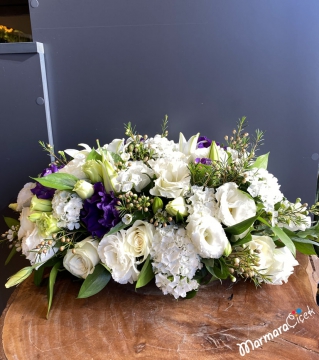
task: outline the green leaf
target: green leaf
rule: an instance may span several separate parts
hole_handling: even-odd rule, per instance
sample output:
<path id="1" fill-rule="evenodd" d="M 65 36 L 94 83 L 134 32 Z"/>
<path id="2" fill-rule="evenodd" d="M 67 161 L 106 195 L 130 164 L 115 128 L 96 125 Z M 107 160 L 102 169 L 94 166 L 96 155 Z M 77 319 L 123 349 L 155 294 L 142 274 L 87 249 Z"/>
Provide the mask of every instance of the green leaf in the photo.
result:
<path id="1" fill-rule="evenodd" d="M 88 155 L 86 159 L 86 161 L 93 160 L 97 160 L 102 161 L 102 156 L 93 148 L 89 154 Z"/>
<path id="2" fill-rule="evenodd" d="M 31 178 L 38 182 L 42 185 L 51 188 L 61 190 L 73 190 L 75 184 L 78 180 L 79 179 L 74 176 L 69 174 L 63 173 L 55 173 L 39 178 Z"/>
<path id="3" fill-rule="evenodd" d="M 225 228 L 224 230 L 229 233 L 233 235 L 239 235 L 241 234 L 252 226 L 258 217 L 258 215 L 254 216 L 241 222 L 235 225 Z"/>
<path id="4" fill-rule="evenodd" d="M 303 231 L 298 231 L 296 234 L 298 237 L 305 238 L 309 236 L 316 238 L 318 238 L 319 236 L 319 222 L 314 226 L 309 228 Z"/>
<path id="5" fill-rule="evenodd" d="M 269 227 L 271 227 L 271 226 L 266 220 L 259 216 L 257 219 L 259 221 Z"/>
<path id="6" fill-rule="evenodd" d="M 62 260 L 59 260 L 53 267 L 51 270 L 49 278 L 48 291 L 48 307 L 47 314 L 46 318 L 48 319 L 49 314 L 52 303 L 53 298 L 54 286 L 58 272 L 59 269 L 62 264 Z"/>
<path id="7" fill-rule="evenodd" d="M 232 242 L 232 246 L 242 245 L 246 243 L 251 241 L 252 240 L 252 236 L 250 232 L 248 233 L 247 233 L 245 237 L 233 243 Z"/>
<path id="8" fill-rule="evenodd" d="M 150 255 L 149 255 L 146 260 L 139 275 L 135 288 L 137 289 L 142 287 L 149 283 L 154 277 L 155 276 L 153 271 L 150 259 L 151 259 Z"/>
<path id="9" fill-rule="evenodd" d="M 296 256 L 296 248 L 293 242 L 285 232 L 280 228 L 276 226 L 275 227 L 271 227 L 271 228 L 275 235 L 277 235 L 282 242 L 284 243 L 294 256 Z"/>
<path id="10" fill-rule="evenodd" d="M 47 261 L 36 270 L 34 272 L 34 282 L 36 286 L 40 286 L 41 283 L 43 278 L 43 275 L 45 268 L 49 267 L 53 267 L 56 263 L 60 261 L 60 259 L 56 257 L 53 257 Z"/>
<path id="11" fill-rule="evenodd" d="M 304 254 L 309 255 L 317 255 L 315 249 L 314 250 L 314 245 L 305 243 L 298 242 L 294 242 L 294 244 L 296 248 L 296 250 Z"/>
<path id="12" fill-rule="evenodd" d="M 4 265 L 6 266 L 10 261 L 12 258 L 16 253 L 16 248 L 17 247 L 13 246 L 6 260 Z"/>
<path id="13" fill-rule="evenodd" d="M 204 263 L 206 268 L 212 276 L 213 275 L 215 278 L 220 279 L 226 279 L 229 275 L 229 271 L 227 267 L 221 259 L 216 260 L 215 262 L 219 262 L 220 267 L 221 266 L 220 270 L 216 265 L 213 267 L 206 264 L 210 262 L 206 261 L 211 259 L 202 259 L 203 264 Z"/>
<path id="14" fill-rule="evenodd" d="M 190 299 L 196 296 L 197 295 L 197 291 L 196 290 L 193 290 L 188 292 L 187 293 L 185 298 L 187 299 Z"/>
<path id="15" fill-rule="evenodd" d="M 214 267 L 215 263 L 213 258 L 204 258 L 200 261 L 203 263 L 208 266 L 213 267 Z"/>
<path id="16" fill-rule="evenodd" d="M 260 156 L 256 158 L 255 162 L 249 167 L 249 169 L 256 168 L 263 169 L 267 169 L 268 163 L 269 151 L 268 153 Z"/>
<path id="17" fill-rule="evenodd" d="M 93 273 L 88 275 L 86 279 L 84 281 L 81 287 L 77 298 L 86 298 L 96 294 L 99 292 L 107 285 L 111 278 L 111 272 L 107 271 L 105 267 L 100 264 L 96 264 L 95 268 Z"/>
<path id="18" fill-rule="evenodd" d="M 184 220 L 183 216 L 181 215 L 179 211 L 178 211 L 176 215 L 176 222 L 179 223 L 183 222 Z"/>
<path id="19" fill-rule="evenodd" d="M 9 217 L 4 217 L 4 220 L 5 222 L 9 229 L 10 228 L 13 226 L 21 225 L 20 224 L 20 222 L 16 219 Z"/>

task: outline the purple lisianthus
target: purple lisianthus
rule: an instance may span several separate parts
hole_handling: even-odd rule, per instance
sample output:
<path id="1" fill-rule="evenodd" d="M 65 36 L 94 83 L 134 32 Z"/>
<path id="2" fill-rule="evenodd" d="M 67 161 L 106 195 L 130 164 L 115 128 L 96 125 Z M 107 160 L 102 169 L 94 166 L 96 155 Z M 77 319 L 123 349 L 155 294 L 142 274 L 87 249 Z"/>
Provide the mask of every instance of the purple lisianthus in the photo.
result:
<path id="1" fill-rule="evenodd" d="M 197 144 L 197 148 L 208 148 L 211 144 L 212 140 L 211 140 L 208 138 L 204 136 L 200 136 L 198 139 Z"/>
<path id="2" fill-rule="evenodd" d="M 196 163 L 194 164 L 198 164 L 200 163 L 204 165 L 210 165 L 212 164 L 212 160 L 207 158 L 196 158 L 194 162 Z"/>
<path id="3" fill-rule="evenodd" d="M 31 189 L 31 192 L 35 195 L 40 199 L 49 199 L 53 198 L 56 189 L 49 188 L 44 186 L 37 182 L 35 188 Z M 57 165 L 52 163 L 49 167 L 44 169 L 41 174 L 40 177 L 44 177 L 53 173 L 57 173 L 59 169 L 63 168 L 63 166 L 58 167 Z"/>
<path id="4" fill-rule="evenodd" d="M 109 193 L 111 194 L 106 193 L 103 183 L 99 182 L 94 184 L 94 193 L 91 198 L 85 200 L 83 204 L 83 208 L 80 214 L 81 221 L 86 225 L 88 231 L 94 236 L 101 237 L 114 227 L 116 224 L 120 222 L 120 218 L 119 213 L 116 208 L 117 203 L 119 199 L 115 197 L 113 192 Z"/>

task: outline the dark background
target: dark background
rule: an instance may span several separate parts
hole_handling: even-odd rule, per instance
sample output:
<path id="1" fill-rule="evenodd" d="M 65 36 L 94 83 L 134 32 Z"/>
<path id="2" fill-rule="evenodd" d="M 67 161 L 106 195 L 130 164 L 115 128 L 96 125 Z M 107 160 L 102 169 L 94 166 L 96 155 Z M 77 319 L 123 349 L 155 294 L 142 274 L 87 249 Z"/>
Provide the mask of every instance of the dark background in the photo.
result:
<path id="1" fill-rule="evenodd" d="M 81 141 L 93 145 L 98 137 L 102 144 L 124 136 L 123 123 L 130 121 L 137 125 L 139 132 L 151 135 L 160 131 L 161 119 L 168 113 L 170 137 L 177 141 L 179 130 L 187 137 L 199 132 L 217 141 L 222 141 L 225 134 L 230 134 L 238 118 L 246 114 L 249 124 L 248 132 L 253 133 L 256 128 L 265 129 L 265 142 L 261 154 L 270 151 L 269 169 L 278 179 L 284 193 L 292 202 L 298 197 L 311 204 L 315 199 L 318 164 L 317 160 L 319 129 L 319 2 L 308 0 L 126 0 L 38 0 L 39 7 L 30 7 L 33 40 L 44 43 L 55 149 L 75 148 Z M 43 96 L 39 66 L 38 55 L 0 55 L 0 90 L 1 118 L 0 165 L 3 173 L 0 179 L 0 209 L 4 209 L 8 203 L 14 201 L 19 190 L 28 179 L 42 170 L 48 160 L 37 144 L 37 140 L 47 140 L 44 107 L 36 104 L 36 97 Z M 9 271 L 1 266 L 0 299 L 2 309 L 9 293 L 3 286 Z M 6 257 L 6 249 L 2 248 L 1 256 Z M 18 269 L 22 264 L 12 263 Z"/>

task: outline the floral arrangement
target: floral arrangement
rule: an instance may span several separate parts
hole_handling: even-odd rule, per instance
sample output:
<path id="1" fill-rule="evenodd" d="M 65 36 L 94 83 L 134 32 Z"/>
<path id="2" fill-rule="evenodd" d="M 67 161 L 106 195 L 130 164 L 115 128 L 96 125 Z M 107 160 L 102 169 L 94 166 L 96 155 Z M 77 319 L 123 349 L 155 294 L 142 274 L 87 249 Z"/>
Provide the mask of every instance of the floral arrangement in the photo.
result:
<path id="1" fill-rule="evenodd" d="M 171 294 L 177 299 L 194 297 L 202 284 L 215 280 L 229 279 L 233 282 L 250 279 L 257 286 L 263 283 L 279 285 L 288 280 L 298 262 L 295 258 L 296 250 L 306 254 L 316 254 L 314 246 L 318 246 L 319 225 L 311 226 L 310 213 L 318 214 L 319 202 L 309 208 L 298 199 L 293 204 L 285 198 L 275 177 L 267 171 L 268 154 L 256 157 L 255 153 L 263 140 L 263 133 L 258 130 L 252 140 L 245 130 L 245 118 L 240 119 L 231 136 L 225 136 L 225 144 L 220 144 L 204 136 L 194 135 L 187 142 L 182 133 L 178 143 L 168 139 L 167 116 L 162 123 L 162 133 L 152 137 L 142 136 L 128 123 L 125 127 L 126 139 L 117 139 L 101 147 L 98 140 L 96 150 L 82 143 L 83 150 L 64 150 L 55 154 L 52 146 L 39 142 L 54 160 L 34 181 L 26 184 L 18 195 L 17 202 L 9 207 L 20 213 L 19 221 L 5 217 L 9 229 L 2 237 L 12 249 L 7 262 L 19 251 L 32 263 L 7 280 L 6 287 L 18 285 L 34 271 L 34 282 L 39 286 L 48 276 L 48 313 L 52 303 L 54 283 L 59 272 L 67 271 L 83 281 L 79 290 L 79 298 L 89 297 L 101 291 L 111 279 L 121 284 L 134 283 L 137 289 L 155 279 L 155 284 L 165 294 Z"/>

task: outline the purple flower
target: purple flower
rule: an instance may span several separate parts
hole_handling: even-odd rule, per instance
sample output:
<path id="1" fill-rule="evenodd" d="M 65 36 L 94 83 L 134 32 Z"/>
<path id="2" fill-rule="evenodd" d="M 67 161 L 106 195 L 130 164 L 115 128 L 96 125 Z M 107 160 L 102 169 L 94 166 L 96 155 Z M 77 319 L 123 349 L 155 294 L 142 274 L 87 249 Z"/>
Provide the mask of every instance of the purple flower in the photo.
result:
<path id="1" fill-rule="evenodd" d="M 117 203 L 119 199 L 115 197 L 113 192 L 109 193 L 111 194 L 106 193 L 103 183 L 99 182 L 94 184 L 94 193 L 92 197 L 85 200 L 83 204 L 83 208 L 80 214 L 81 221 L 86 225 L 88 231 L 94 236 L 101 237 L 114 227 L 116 224 L 120 222 L 120 218 L 119 213 L 116 208 Z"/>
<path id="2" fill-rule="evenodd" d="M 196 158 L 194 162 L 196 163 L 194 164 L 198 164 L 200 163 L 206 165 L 210 165 L 212 164 L 212 160 L 207 158 Z"/>
<path id="3" fill-rule="evenodd" d="M 35 195 L 40 199 L 49 199 L 53 198 L 56 189 L 49 188 L 44 186 L 37 182 L 35 188 L 31 189 L 31 192 Z M 55 173 L 60 169 L 64 167 L 65 166 L 62 166 L 58 167 L 58 166 L 54 164 L 50 164 L 50 166 L 49 167 L 44 169 L 41 174 L 40 177 L 42 177 Z"/>
<path id="4" fill-rule="evenodd" d="M 198 139 L 197 144 L 197 148 L 208 148 L 211 144 L 212 141 L 208 138 L 204 136 L 200 136 Z"/>

